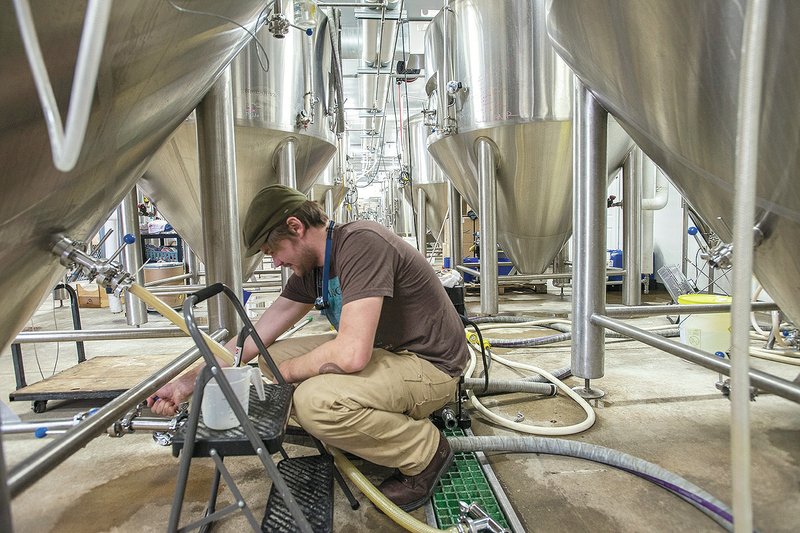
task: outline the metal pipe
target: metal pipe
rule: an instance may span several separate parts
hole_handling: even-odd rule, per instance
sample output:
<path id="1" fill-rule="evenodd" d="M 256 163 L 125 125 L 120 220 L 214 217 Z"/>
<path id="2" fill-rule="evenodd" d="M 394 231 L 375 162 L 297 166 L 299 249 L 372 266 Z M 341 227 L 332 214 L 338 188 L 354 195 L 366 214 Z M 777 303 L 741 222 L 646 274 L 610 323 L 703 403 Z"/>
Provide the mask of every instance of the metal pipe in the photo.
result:
<path id="1" fill-rule="evenodd" d="M 312 47 L 312 38 L 304 36 L 301 40 L 301 46 L 303 66 L 304 91 L 303 98 L 303 111 L 298 117 L 298 126 L 305 128 L 310 124 L 314 124 L 315 116 L 314 74 L 314 63 Z"/>
<path id="2" fill-rule="evenodd" d="M 7 484 L 11 496 L 16 497 L 51 470 L 81 448 L 98 435 L 105 433 L 107 427 L 121 417 L 131 408 L 139 404 L 160 387 L 181 373 L 200 357 L 199 347 L 194 347 L 185 352 L 171 363 L 129 390 L 112 400 L 81 424 L 21 462 L 8 472 Z M 226 337 L 228 332 L 224 330 L 217 330 L 210 337 L 217 341 Z"/>
<path id="3" fill-rule="evenodd" d="M 416 237 L 419 251 L 424 255 L 426 255 L 427 222 L 426 209 L 427 198 L 424 189 L 417 187 L 417 196 L 416 207 L 417 211 L 416 224 Z"/>
<path id="4" fill-rule="evenodd" d="M 731 454 L 734 530 L 738 532 L 753 531 L 753 517 L 751 488 L 750 385 L 749 361 L 750 299 L 753 268 L 754 226 L 757 188 L 762 93 L 769 8 L 768 0 L 748 2 L 745 14 L 738 94 L 734 194 L 733 262 L 736 267 L 733 271 L 733 296 L 731 348 Z"/>
<path id="5" fill-rule="evenodd" d="M 518 274 L 510 275 L 501 275 L 497 277 L 501 281 L 535 281 L 557 279 L 570 279 L 575 276 L 570 272 L 564 273 L 549 273 L 525 275 Z M 622 276 L 626 275 L 625 269 L 608 269 L 605 273 L 606 276 Z M 456 269 L 473 275 L 480 278 L 480 271 L 476 270 L 460 265 Z M 497 262 L 499 266 L 509 265 L 512 263 Z M 668 313 L 658 313 L 661 314 L 670 314 Z"/>
<path id="6" fill-rule="evenodd" d="M 28 343 L 55 342 L 100 341 L 149 339 L 183 337 L 187 335 L 178 327 L 160 327 L 158 328 L 111 329 L 85 330 L 68 330 L 22 332 L 18 334 L 13 343 L 23 344 Z"/>
<path id="7" fill-rule="evenodd" d="M 574 375 L 585 380 L 599 378 L 604 375 L 605 342 L 603 329 L 591 323 L 591 315 L 605 311 L 605 278 L 606 200 L 607 182 L 606 171 L 607 113 L 599 104 L 586 86 L 576 78 L 573 108 L 573 186 L 574 190 L 573 225 L 573 288 L 572 292 L 573 340 L 571 351 L 571 368 Z"/>
<path id="8" fill-rule="evenodd" d="M 361 8 L 384 8 L 388 6 L 387 2 L 360 2 L 330 1 L 317 1 L 316 4 L 319 7 L 338 7 Z"/>
<path id="9" fill-rule="evenodd" d="M 687 208 L 687 204 L 686 200 L 681 198 L 682 226 L 681 253 L 681 272 L 685 277 L 687 274 L 688 250 L 688 242 L 689 214 Z"/>
<path id="10" fill-rule="evenodd" d="M 297 142 L 294 137 L 289 137 L 279 145 L 276 151 L 276 165 L 280 184 L 297 189 L 296 154 Z M 281 267 L 281 287 L 285 287 L 292 272 L 288 267 Z"/>
<path id="11" fill-rule="evenodd" d="M 198 284 L 200 276 L 199 271 L 199 262 L 197 256 L 185 240 L 183 240 L 184 252 L 184 258 L 188 271 L 191 275 L 190 280 L 190 284 Z"/>
<path id="12" fill-rule="evenodd" d="M 496 172 L 498 164 L 495 151 L 496 147 L 492 141 L 484 137 L 480 137 L 475 142 L 478 169 L 480 231 L 480 265 L 483 275 L 480 281 L 481 313 L 485 315 L 494 315 L 498 313 L 498 284 L 496 211 L 497 199 L 497 179 Z"/>
<path id="13" fill-rule="evenodd" d="M 711 354 L 627 324 L 619 320 L 596 314 L 590 318 L 593 323 L 604 328 L 620 333 L 633 339 L 709 369 L 730 376 L 731 364 L 726 361 Z M 800 385 L 760 371 L 751 369 L 748 374 L 752 385 L 764 391 L 778 395 L 794 402 L 800 403 Z M 748 402 L 749 400 L 749 387 L 748 389 Z"/>
<path id="14" fill-rule="evenodd" d="M 152 287 L 165 285 L 170 283 L 176 281 L 184 280 L 192 278 L 196 274 L 190 273 L 180 275 L 161 279 L 152 281 L 145 284 L 144 286 L 149 288 Z"/>
<path id="15" fill-rule="evenodd" d="M 469 274 L 476 277 L 480 277 L 480 273 L 479 271 L 462 265 L 455 266 L 458 271 Z"/>
<path id="16" fill-rule="evenodd" d="M 450 257 L 451 263 L 451 268 L 456 268 L 463 263 L 462 250 L 463 245 L 462 238 L 462 234 L 461 195 L 452 183 L 448 181 L 447 187 L 448 191 L 449 232 Z"/>
<path id="17" fill-rule="evenodd" d="M 671 315 L 682 315 L 716 313 L 723 313 L 732 311 L 732 306 L 727 304 L 701 304 L 699 305 L 648 305 L 633 307 L 610 307 L 606 308 L 605 315 L 610 317 L 621 318 L 627 318 L 648 316 Z M 780 310 L 776 304 L 769 302 L 752 302 L 752 311 L 765 311 Z"/>
<path id="18" fill-rule="evenodd" d="M 137 189 L 135 185 L 123 200 L 118 208 L 117 215 L 120 232 L 120 244 L 124 235 L 129 234 L 133 235 L 136 240 L 133 245 L 125 246 L 122 251 L 121 261 L 124 269 L 132 275 L 136 283 L 142 285 L 144 284 L 144 274 L 142 270 L 143 258 L 141 235 L 139 228 L 138 203 Z M 130 326 L 139 326 L 149 322 L 145 303 L 135 296 L 127 294 L 125 300 L 126 323 Z"/>
<path id="19" fill-rule="evenodd" d="M 10 434 L 33 433 L 40 428 L 47 428 L 48 430 L 71 429 L 81 422 L 72 418 L 68 419 L 44 420 L 37 422 L 27 422 L 5 423 L 0 426 L 0 433 L 5 434 Z"/>
<path id="20" fill-rule="evenodd" d="M 151 289 L 147 289 L 152 293 L 157 295 L 174 294 L 189 294 L 205 288 L 205 285 L 190 285 L 170 286 L 154 287 Z M 246 282 L 242 284 L 243 289 L 249 289 L 247 290 L 280 285 L 279 280 L 267 279 L 250 282 Z"/>
<path id="21" fill-rule="evenodd" d="M 7 483 L 5 482 L 7 478 L 7 471 L 5 463 L 5 456 L 2 444 L 2 434 L 0 434 L 0 531 L 13 531 L 10 507 L 10 494 Z"/>
<path id="22" fill-rule="evenodd" d="M 325 193 L 324 199 L 325 205 L 325 210 L 326 216 L 329 220 L 333 220 L 335 215 L 334 202 L 333 189 L 328 189 Z"/>
<path id="23" fill-rule="evenodd" d="M 336 9 L 332 9 L 332 13 L 330 18 L 331 24 L 329 27 L 329 36 L 331 43 L 332 81 L 334 88 L 334 92 L 336 99 L 336 114 L 334 131 L 340 138 L 344 133 L 346 128 L 344 110 L 344 87 L 343 80 L 340 32 L 341 34 L 340 10 Z M 331 213 L 330 219 L 333 218 Z M 332 105 L 331 101 L 328 105 Z"/>
<path id="24" fill-rule="evenodd" d="M 198 153 L 200 164 L 200 190 L 203 234 L 207 285 L 221 282 L 238 294 L 242 294 L 242 278 L 239 219 L 237 195 L 237 181 L 235 163 L 235 145 L 233 127 L 233 104 L 230 65 L 222 73 L 197 108 Z M 218 296 L 208 301 L 208 323 L 211 330 L 224 328 L 232 332 L 240 331 L 241 323 L 231 302 Z"/>
<path id="25" fill-rule="evenodd" d="M 443 43 L 442 70 L 437 77 L 437 111 L 440 130 L 446 135 L 455 133 L 451 125 L 452 120 L 450 114 L 450 96 L 447 89 L 447 84 L 455 78 L 453 70 L 454 62 L 452 56 L 454 48 L 452 45 L 453 25 L 453 15 L 449 0 L 444 0 L 444 4 L 442 10 L 442 33 Z"/>
<path id="26" fill-rule="evenodd" d="M 641 157 L 641 151 L 634 149 L 628 155 L 623 165 L 623 235 L 623 249 L 625 270 L 631 274 L 624 278 L 622 290 L 622 301 L 624 305 L 636 306 L 641 304 L 641 258 L 642 254 L 641 223 L 641 211 L 642 177 L 638 170 L 635 159 Z"/>
<path id="27" fill-rule="evenodd" d="M 184 294 L 190 294 L 196 292 L 198 289 L 193 289 L 182 286 L 173 286 L 176 288 L 172 289 L 168 287 L 159 288 L 161 291 L 157 293 L 150 291 L 159 296 L 172 296 Z M 276 284 L 275 286 L 268 286 L 252 288 L 247 288 L 248 292 L 255 293 L 279 292 L 282 290 L 280 285 Z"/>

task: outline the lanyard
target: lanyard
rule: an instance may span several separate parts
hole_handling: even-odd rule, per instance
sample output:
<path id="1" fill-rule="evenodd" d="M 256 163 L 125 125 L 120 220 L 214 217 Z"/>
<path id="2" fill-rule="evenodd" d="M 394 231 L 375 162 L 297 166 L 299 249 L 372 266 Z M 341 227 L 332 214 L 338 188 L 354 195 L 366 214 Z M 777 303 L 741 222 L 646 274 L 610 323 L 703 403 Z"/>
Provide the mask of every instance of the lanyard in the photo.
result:
<path id="1" fill-rule="evenodd" d="M 335 223 L 332 219 L 328 225 L 323 273 L 322 288 L 322 295 L 315 300 L 315 307 L 320 310 L 327 309 L 329 305 L 328 298 L 328 287 L 330 272 L 330 260 L 332 244 L 332 236 Z"/>

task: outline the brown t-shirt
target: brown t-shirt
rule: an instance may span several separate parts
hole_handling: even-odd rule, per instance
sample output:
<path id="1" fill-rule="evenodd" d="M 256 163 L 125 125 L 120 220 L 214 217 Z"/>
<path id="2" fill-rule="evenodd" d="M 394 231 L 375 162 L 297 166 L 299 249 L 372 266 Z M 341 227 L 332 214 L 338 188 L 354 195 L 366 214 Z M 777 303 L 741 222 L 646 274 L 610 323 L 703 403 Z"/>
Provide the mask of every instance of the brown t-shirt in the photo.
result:
<path id="1" fill-rule="evenodd" d="M 432 268 L 419 252 L 398 236 L 378 223 L 367 221 L 359 221 L 335 226 L 333 233 L 329 286 L 329 308 L 323 312 L 337 330 L 342 306 L 362 298 L 380 296 L 384 298 L 375 338 L 375 346 L 391 351 L 408 350 L 429 361 L 451 376 L 460 375 L 465 367 L 468 354 L 463 326 L 452 303 Z M 302 303 L 313 303 L 321 293 L 322 267 L 300 278 L 294 274 L 290 277 L 281 296 Z"/>

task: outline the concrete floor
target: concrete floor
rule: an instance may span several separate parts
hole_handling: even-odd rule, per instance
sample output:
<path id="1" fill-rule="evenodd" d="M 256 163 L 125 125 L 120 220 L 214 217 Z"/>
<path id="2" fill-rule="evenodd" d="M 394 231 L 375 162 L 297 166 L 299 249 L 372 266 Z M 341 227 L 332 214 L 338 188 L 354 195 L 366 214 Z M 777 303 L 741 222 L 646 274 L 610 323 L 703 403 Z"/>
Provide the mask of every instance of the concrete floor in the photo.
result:
<path id="1" fill-rule="evenodd" d="M 586 432 L 566 438 L 613 448 L 652 462 L 686 478 L 728 504 L 732 503 L 729 441 L 731 404 L 715 390 L 716 374 L 639 343 L 630 341 L 606 344 L 605 377 L 592 382 L 608 394 L 593 403 L 598 421 Z M 168 448 L 157 446 L 148 434 L 133 434 L 118 439 L 100 436 L 12 501 L 12 514 L 16 532 L 164 531 L 179 463 Z M 650 483 L 610 467 L 578 459 L 530 454 L 490 454 L 490 460 L 526 531 L 716 531 L 721 528 L 689 504 Z M 796 404 L 775 396 L 762 395 L 751 404 L 752 492 L 755 526 L 763 532 L 800 531 L 800 410 Z M 569 425 L 583 420 L 584 412 L 568 398 L 529 399 L 519 394 L 487 398 L 486 406 L 513 419 L 520 412 L 526 422 L 544 425 Z M 335 531 L 400 531 L 360 493 L 361 509 L 352 512 L 337 487 Z M 260 462 L 250 458 L 230 458 L 226 463 L 260 521 L 269 485 Z M 41 380 L 36 357 L 44 375 L 75 365 L 75 346 L 63 342 L 57 349 L 55 345 L 24 346 L 28 382 Z M 562 299 L 553 287 L 546 295 L 511 291 L 501 297 L 500 312 L 557 314 L 569 311 L 569 296 Z M 188 339 L 87 343 L 87 357 L 143 353 L 177 354 L 192 345 Z M 207 459 L 194 460 L 182 523 L 199 516 L 204 507 L 214 465 Z M 542 348 L 510 351 L 506 356 L 546 369 L 569 365 L 570 345 L 563 343 Z M 50 402 L 47 413 L 33 414 L 29 402 L 10 402 L 11 409 L 27 421 L 66 417 L 93 405 L 88 402 Z M 6 435 L 2 440 L 8 469 L 49 443 L 26 435 Z M 70 329 L 69 309 L 55 309 L 48 299 L 33 318 L 33 327 Z M 125 318 L 105 310 L 83 310 L 84 328 L 123 327 Z M 5 401 L 15 385 L 9 350 L 0 355 L 0 393 Z M 792 380 L 800 369 L 753 358 L 752 366 Z M 512 435 L 475 414 L 472 428 L 477 435 Z M 217 531 L 247 531 L 246 521 L 239 515 L 218 524 Z M 356 464 L 376 483 L 390 473 L 385 469 L 360 462 Z M 511 377 L 519 373 L 497 364 L 492 367 L 494 377 Z M 635 320 L 641 326 L 667 324 L 665 317 Z M 317 320 L 302 333 L 314 333 L 326 328 Z M 467 299 L 471 312 L 479 310 L 478 299 L 474 294 Z M 312 454 L 310 449 L 290 447 L 289 455 Z M 667 302 L 667 294 L 652 294 L 647 301 Z M 151 314 L 149 326 L 165 325 L 165 320 Z M 223 488 L 219 502 L 230 503 L 232 495 Z M 609 302 L 618 301 L 619 293 L 609 292 Z M 566 382 L 572 387 L 581 383 L 573 377 Z M 423 510 L 413 514 L 424 521 Z"/>

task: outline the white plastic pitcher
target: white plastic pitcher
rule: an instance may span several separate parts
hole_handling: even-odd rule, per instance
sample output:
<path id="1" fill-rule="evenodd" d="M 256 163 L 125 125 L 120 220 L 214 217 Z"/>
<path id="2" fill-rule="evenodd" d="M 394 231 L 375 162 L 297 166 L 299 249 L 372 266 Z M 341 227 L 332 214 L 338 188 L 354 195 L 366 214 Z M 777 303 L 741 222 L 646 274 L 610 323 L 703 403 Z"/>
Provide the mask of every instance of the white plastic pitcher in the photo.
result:
<path id="1" fill-rule="evenodd" d="M 729 351 L 731 343 L 731 313 L 707 313 L 705 314 L 692 314 L 685 317 L 681 322 L 679 328 L 681 342 L 710 353 L 725 352 Z M 686 294 L 678 296 L 678 303 L 684 305 L 725 304 L 731 304 L 731 297 L 713 294 Z"/>
<path id="2" fill-rule="evenodd" d="M 220 430 L 230 429 L 239 426 L 240 422 L 236 417 L 216 379 L 211 379 L 205 386 L 201 408 L 205 425 L 211 429 Z M 249 393 L 251 382 L 256 388 L 259 400 L 265 400 L 265 393 L 260 369 L 256 367 L 243 366 L 221 368 L 245 412 L 248 413 L 249 405 Z"/>

